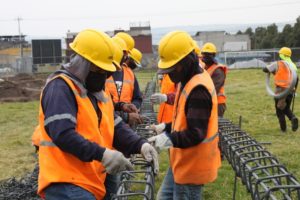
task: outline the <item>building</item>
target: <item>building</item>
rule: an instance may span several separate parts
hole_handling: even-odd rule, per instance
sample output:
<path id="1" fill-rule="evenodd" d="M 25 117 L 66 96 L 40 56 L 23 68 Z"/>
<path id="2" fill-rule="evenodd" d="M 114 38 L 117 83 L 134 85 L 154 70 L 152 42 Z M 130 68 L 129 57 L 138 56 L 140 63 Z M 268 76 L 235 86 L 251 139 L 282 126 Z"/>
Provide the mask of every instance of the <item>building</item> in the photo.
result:
<path id="1" fill-rule="evenodd" d="M 120 30 L 115 30 L 113 34 L 115 34 L 119 32 L 125 32 L 132 36 L 134 38 L 135 42 L 135 48 L 136 48 L 142 52 L 144 54 L 149 54 L 153 53 L 152 46 L 152 35 L 151 31 L 150 22 L 140 22 L 136 23 L 132 23 L 130 24 L 130 28 L 128 31 Z"/>
<path id="2" fill-rule="evenodd" d="M 0 37 L 0 49 L 13 48 L 18 48 L 20 47 L 20 43 L 22 43 L 22 46 L 26 48 L 30 46 L 29 45 L 27 41 L 25 39 L 26 35 L 3 35 L 1 36 Z"/>
<path id="3" fill-rule="evenodd" d="M 153 50 L 152 49 L 152 37 L 150 23 L 148 22 L 140 22 L 136 23 L 131 23 L 130 25 L 130 29 L 128 31 L 120 29 L 112 31 L 108 31 L 106 32 L 109 36 L 113 37 L 112 36 L 119 32 L 125 32 L 132 36 L 134 38 L 135 42 L 135 48 L 139 49 L 143 54 L 152 54 Z M 66 61 L 69 62 L 69 59 L 73 52 L 69 46 L 69 45 L 74 39 L 78 33 L 76 32 L 72 32 L 68 31 L 67 33 L 66 42 L 67 47 L 66 50 Z"/>
<path id="4" fill-rule="evenodd" d="M 201 47 L 207 42 L 211 42 L 215 44 L 219 52 L 228 51 L 247 51 L 251 50 L 251 41 L 249 35 L 245 34 L 232 35 L 232 34 L 227 33 L 224 31 L 201 31 L 196 33 L 193 37 L 193 39 L 197 41 L 198 45 Z"/>

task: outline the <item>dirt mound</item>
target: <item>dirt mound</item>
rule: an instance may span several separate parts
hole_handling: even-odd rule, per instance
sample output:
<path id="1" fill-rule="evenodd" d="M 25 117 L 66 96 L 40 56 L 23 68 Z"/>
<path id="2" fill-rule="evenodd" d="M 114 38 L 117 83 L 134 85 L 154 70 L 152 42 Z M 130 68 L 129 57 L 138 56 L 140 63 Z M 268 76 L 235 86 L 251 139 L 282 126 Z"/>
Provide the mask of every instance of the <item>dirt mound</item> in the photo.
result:
<path id="1" fill-rule="evenodd" d="M 22 74 L 18 74 L 18 75 L 11 77 L 7 77 L 0 80 L 0 102 L 22 102 L 27 101 L 38 100 L 39 98 L 42 87 L 44 86 L 47 75 L 34 75 Z"/>

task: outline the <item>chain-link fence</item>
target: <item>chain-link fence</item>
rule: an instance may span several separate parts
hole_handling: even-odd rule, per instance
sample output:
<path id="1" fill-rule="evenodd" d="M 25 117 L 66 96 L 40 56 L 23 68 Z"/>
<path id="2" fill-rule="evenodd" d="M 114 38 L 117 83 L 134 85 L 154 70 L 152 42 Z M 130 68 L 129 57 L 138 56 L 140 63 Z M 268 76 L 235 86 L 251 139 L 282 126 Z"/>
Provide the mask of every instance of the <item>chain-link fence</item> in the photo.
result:
<path id="1" fill-rule="evenodd" d="M 272 62 L 273 62 L 279 59 L 278 53 L 279 49 L 268 49 L 264 50 L 254 50 L 250 51 L 230 52 L 221 52 L 218 54 L 218 58 L 220 62 L 225 64 L 229 66 L 229 68 L 259 68 L 264 67 Z M 296 64 L 299 68 L 300 64 L 300 48 L 292 48 L 292 59 Z"/>

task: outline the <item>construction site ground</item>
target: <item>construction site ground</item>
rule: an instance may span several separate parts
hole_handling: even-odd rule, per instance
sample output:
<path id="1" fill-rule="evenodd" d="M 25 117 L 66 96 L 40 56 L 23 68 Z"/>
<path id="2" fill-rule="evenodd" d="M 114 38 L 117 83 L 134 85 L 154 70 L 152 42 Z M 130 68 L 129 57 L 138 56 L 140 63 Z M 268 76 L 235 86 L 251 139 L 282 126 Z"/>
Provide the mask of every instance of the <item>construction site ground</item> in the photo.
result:
<path id="1" fill-rule="evenodd" d="M 34 75 L 24 74 L 13 75 L 0 78 L 0 102 L 24 102 L 29 101 L 38 100 L 42 88 L 45 82 L 45 80 L 48 74 L 36 74 Z"/>

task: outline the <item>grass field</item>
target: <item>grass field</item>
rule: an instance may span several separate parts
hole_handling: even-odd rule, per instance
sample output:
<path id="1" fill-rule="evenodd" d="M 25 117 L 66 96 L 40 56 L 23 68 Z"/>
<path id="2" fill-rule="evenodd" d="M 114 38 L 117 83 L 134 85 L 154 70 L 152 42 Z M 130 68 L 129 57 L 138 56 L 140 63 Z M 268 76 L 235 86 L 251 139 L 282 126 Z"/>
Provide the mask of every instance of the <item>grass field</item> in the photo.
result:
<path id="1" fill-rule="evenodd" d="M 285 165 L 291 173 L 293 173 L 300 181 L 300 149 L 298 145 L 300 142 L 300 131 L 295 132 L 291 132 L 289 120 L 287 124 L 289 125 L 287 133 L 283 134 L 280 132 L 279 127 L 275 113 L 273 99 L 266 94 L 264 82 L 265 82 L 265 75 L 261 70 L 255 69 L 249 70 L 233 70 L 229 72 L 226 83 L 226 93 L 228 97 L 227 106 L 225 117 L 237 123 L 239 116 L 242 116 L 242 129 L 260 142 L 270 142 L 273 143 L 265 147 L 278 158 L 281 163 Z M 34 149 L 30 144 L 30 137 L 37 122 L 38 106 L 38 102 L 29 102 L 25 103 L 0 103 L 0 110 L 0 180 L 15 176 L 19 177 L 32 170 L 35 163 Z M 204 195 L 206 199 L 232 199 L 234 175 L 233 171 L 226 161 L 223 161 L 222 166 L 219 172 L 219 176 L 216 182 L 206 185 L 204 191 Z M 168 166 L 168 160 L 166 152 L 162 152 L 160 158 L 160 175 L 157 179 L 156 186 L 159 186 L 163 178 L 165 171 Z M 153 72 L 138 72 L 137 76 L 140 82 L 141 88 L 144 88 L 146 82 L 152 79 Z M 250 199 L 250 195 L 246 191 L 244 186 L 238 180 L 237 194 L 236 199 Z M 295 114 L 300 117 L 300 101 L 298 96 L 295 101 Z"/>

